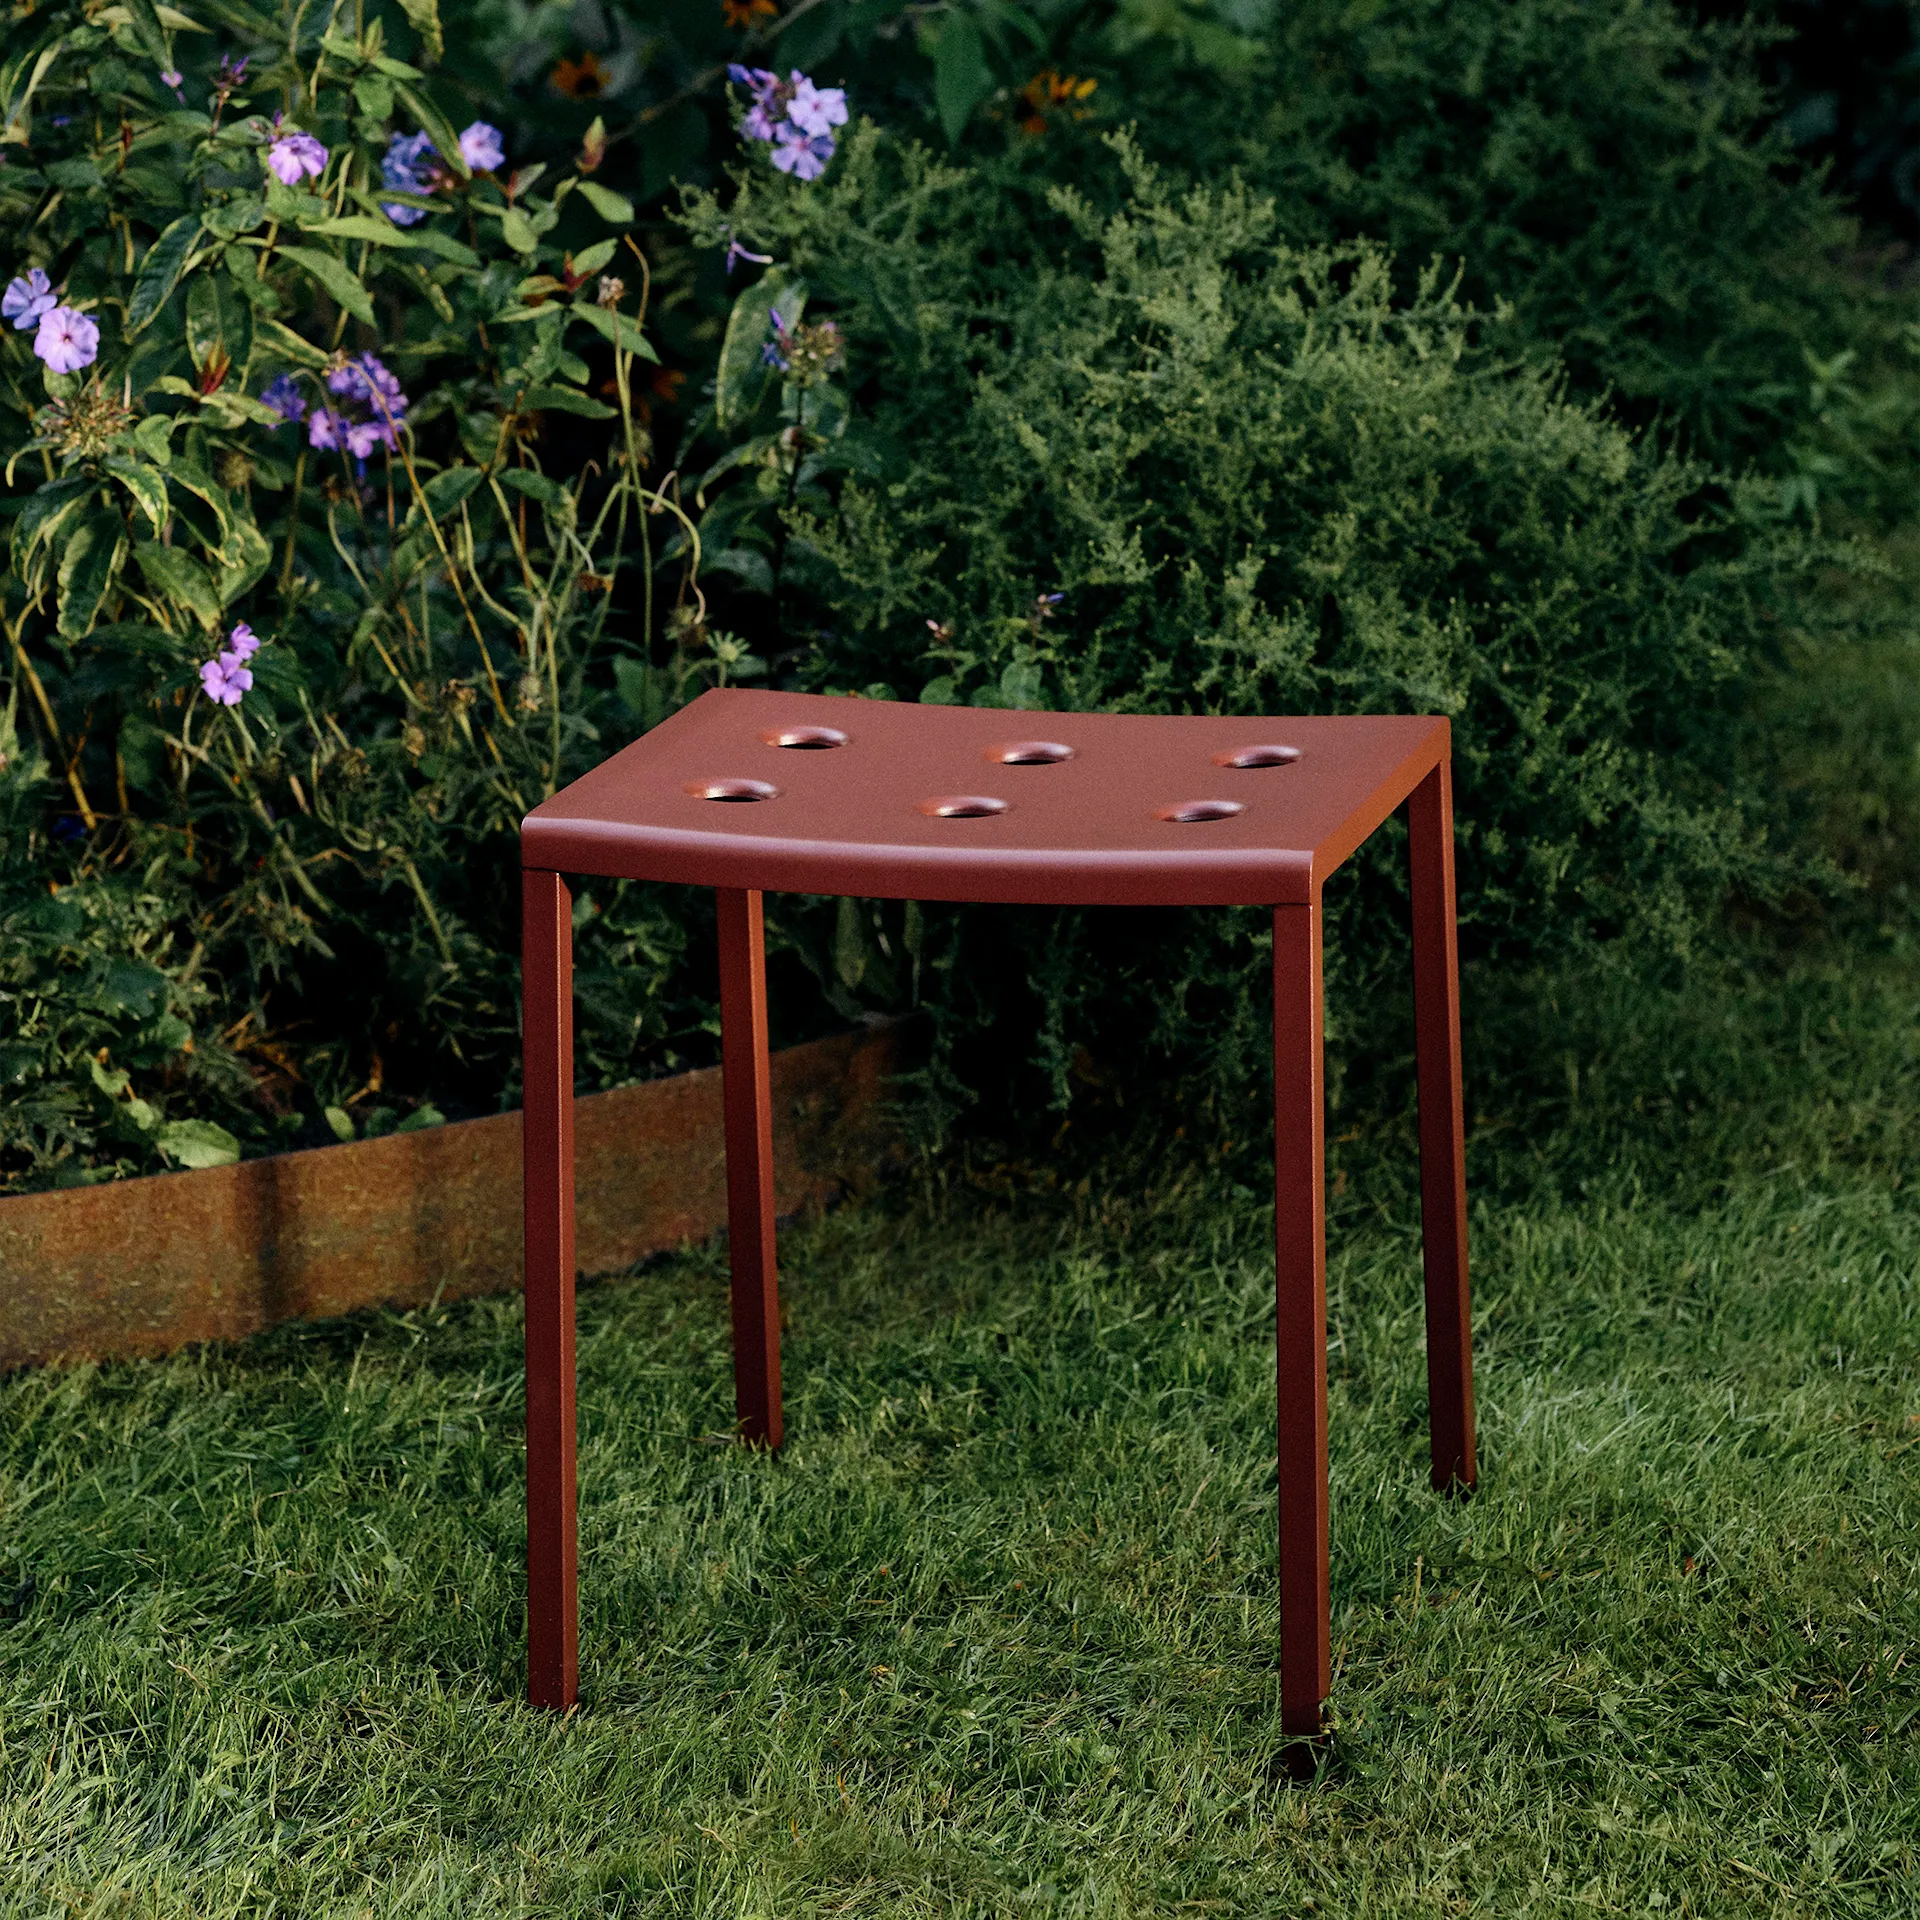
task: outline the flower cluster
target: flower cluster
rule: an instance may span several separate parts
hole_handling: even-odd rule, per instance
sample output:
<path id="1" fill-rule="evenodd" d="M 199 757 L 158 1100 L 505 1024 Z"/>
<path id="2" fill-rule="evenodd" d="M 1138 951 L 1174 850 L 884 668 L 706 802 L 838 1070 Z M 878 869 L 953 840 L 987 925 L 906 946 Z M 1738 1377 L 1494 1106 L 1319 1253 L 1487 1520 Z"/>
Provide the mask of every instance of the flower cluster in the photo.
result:
<path id="1" fill-rule="evenodd" d="M 227 648 L 219 652 L 215 659 L 203 663 L 199 670 L 202 688 L 211 701 L 229 707 L 239 706 L 244 694 L 253 687 L 253 674 L 246 664 L 259 649 L 260 643 L 245 622 L 232 627 Z"/>
<path id="2" fill-rule="evenodd" d="M 804 326 L 789 325 L 777 308 L 769 310 L 770 337 L 762 348 L 762 363 L 783 373 L 791 383 L 803 387 L 815 384 L 842 363 L 844 344 L 839 326 L 831 319 Z"/>
<path id="3" fill-rule="evenodd" d="M 735 62 L 728 67 L 730 79 L 750 89 L 753 101 L 740 126 L 741 137 L 771 143 L 773 166 L 802 180 L 817 179 L 837 150 L 832 128 L 846 123 L 849 114 L 843 89 L 818 87 L 796 68 L 784 80 L 769 70 L 748 68 Z"/>
<path id="4" fill-rule="evenodd" d="M 56 374 L 74 373 L 93 363 L 97 356 L 100 336 L 98 324 L 82 312 L 60 303 L 45 272 L 37 267 L 9 282 L 0 298 L 0 312 L 19 332 L 35 326 L 34 353 Z"/>
<path id="5" fill-rule="evenodd" d="M 332 398 L 310 409 L 293 375 L 282 373 L 261 394 L 261 402 L 292 424 L 307 418 L 309 445 L 320 450 L 342 449 L 363 463 L 377 447 L 397 448 L 397 427 L 408 411 L 409 401 L 397 379 L 375 354 L 363 353 L 343 360 L 327 374 L 326 387 Z"/>
<path id="6" fill-rule="evenodd" d="M 382 162 L 382 180 L 389 189 L 427 196 L 448 184 L 448 176 L 431 137 L 423 131 L 410 136 L 394 135 Z M 504 151 L 500 130 L 485 122 L 475 121 L 459 135 L 460 156 L 469 171 L 489 173 L 504 164 Z M 412 226 L 426 217 L 425 210 L 396 203 L 383 203 L 383 210 L 397 225 Z"/>

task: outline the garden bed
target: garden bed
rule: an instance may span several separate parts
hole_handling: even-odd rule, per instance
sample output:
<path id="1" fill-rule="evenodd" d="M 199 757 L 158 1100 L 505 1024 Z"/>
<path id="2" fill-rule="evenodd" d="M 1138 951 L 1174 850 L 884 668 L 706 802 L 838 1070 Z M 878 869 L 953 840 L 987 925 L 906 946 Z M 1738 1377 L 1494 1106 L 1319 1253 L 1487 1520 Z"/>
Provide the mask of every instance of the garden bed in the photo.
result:
<path id="1" fill-rule="evenodd" d="M 239 1338 L 286 1320 L 326 1317 L 376 1305 L 408 1306 L 518 1288 L 521 1278 L 521 1116 L 518 1112 L 207 1170 L 0 1199 L 0 1367 L 52 1360 L 160 1354 L 195 1341 Z M 583 1098 L 576 1103 L 578 1261 L 585 1275 L 625 1269 L 650 1254 L 711 1235 L 726 1221 L 720 1070 L 712 1067 Z M 787 1213 L 869 1179 L 891 1146 L 885 1085 L 905 1062 L 902 1022 L 780 1050 L 772 1056 L 776 1204 Z"/>

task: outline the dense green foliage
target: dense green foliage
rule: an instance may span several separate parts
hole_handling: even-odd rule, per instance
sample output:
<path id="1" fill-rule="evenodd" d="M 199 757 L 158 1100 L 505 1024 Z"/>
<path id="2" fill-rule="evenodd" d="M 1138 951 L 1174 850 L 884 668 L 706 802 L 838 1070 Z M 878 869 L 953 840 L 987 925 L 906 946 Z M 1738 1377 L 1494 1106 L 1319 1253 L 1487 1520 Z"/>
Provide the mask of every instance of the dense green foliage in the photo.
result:
<path id="1" fill-rule="evenodd" d="M 788 1447 L 777 1460 L 732 1447 L 723 1256 L 709 1250 L 581 1298 L 584 1701 L 565 1720 L 521 1707 L 520 1331 L 513 1301 L 307 1327 L 174 1361 L 24 1374 L 1 1386 L 0 1912 L 229 1917 L 343 1911 L 382 1917 L 1145 1914 L 1861 1916 L 1911 1907 L 1920 1758 L 1916 1217 L 1902 1196 L 1920 1144 L 1911 952 L 1889 965 L 1820 965 L 1786 981 L 1729 970 L 1670 1000 L 1564 979 L 1561 1014 L 1532 1028 L 1491 1017 L 1473 1037 L 1481 1471 L 1477 1498 L 1449 1504 L 1427 1489 L 1410 1128 L 1337 1148 L 1332 1266 L 1334 1740 L 1317 1783 L 1293 1789 L 1278 1764 L 1271 1245 L 1257 1157 L 1208 1169 L 1155 1134 L 1131 1157 L 1067 1167 L 1051 1192 L 992 1162 L 897 1207 L 850 1210 L 786 1238 Z M 1549 1106 L 1503 1101 L 1512 1063 L 1568 1046 L 1587 1070 Z"/>
<path id="2" fill-rule="evenodd" d="M 1468 949 L 1522 959 L 1598 935 L 1687 946 L 1706 900 L 1774 884 L 1751 809 L 1725 766 L 1737 698 L 1795 598 L 1810 551 L 1771 516 L 1771 496 L 1666 453 L 1505 351 L 1510 330 L 1476 319 L 1432 270 L 1403 301 L 1377 248 L 1289 245 L 1272 205 L 1237 187 L 1178 191 L 1119 141 L 1130 196 L 1105 218 L 1065 191 L 1053 197 L 1062 243 L 1021 264 L 975 267 L 996 184 L 869 133 L 851 142 L 840 172 L 810 190 L 750 182 L 727 207 L 699 201 L 691 220 L 709 242 L 732 225 L 783 255 L 760 299 L 833 303 L 858 391 L 853 406 L 816 394 L 808 465 L 783 470 L 772 398 L 704 491 L 707 565 L 779 580 L 802 685 L 982 706 L 1154 711 L 1437 711 L 1453 716 Z M 1209 913 L 1124 941 L 1094 941 L 1083 922 L 1028 922 L 1015 938 L 1052 1019 L 1057 1061 L 1097 1022 L 1119 1022 L 1189 1052 L 1196 1025 L 1225 1057 L 1261 1031 L 1260 927 Z M 1391 946 L 1381 919 L 1398 881 L 1377 854 L 1345 928 L 1349 960 L 1370 974 Z M 977 983 L 1005 970 L 956 958 Z"/>
<path id="3" fill-rule="evenodd" d="M 0 67 L 0 207 L 22 238 L 6 277 L 37 269 L 103 328 L 92 367 L 48 375 L 23 331 L 1 333 L 0 451 L 11 465 L 0 754 L 0 1185 L 92 1178 L 492 1109 L 516 1093 L 513 832 L 521 809 L 718 679 L 1011 703 L 1218 709 L 1433 706 L 1457 721 L 1469 941 L 1515 962 L 1594 937 L 1684 951 L 1728 898 L 1818 873 L 1746 721 L 1759 680 L 1803 661 L 1820 531 L 1904 514 L 1920 415 L 1892 311 L 1833 268 L 1848 222 L 1770 126 L 1751 35 L 1654 5 L 1070 1 L 707 7 L 396 6 L 154 9 L 39 6 L 13 17 Z M 1205 1066 L 1229 1082 L 1259 1054 L 1258 925 L 1152 920 L 1106 941 L 1085 923 L 783 901 L 772 925 L 781 1030 L 929 998 L 951 1039 L 996 1022 L 1002 1060 L 1038 1033 L 1057 1096 L 1077 1047 L 1115 1025 L 1210 1035 Z M 604 885 L 580 897 L 581 1074 L 600 1085 L 710 1057 L 712 1017 L 703 903 Z M 808 65 L 872 117 L 813 183 L 781 178 L 738 129 L 727 58 Z M 310 448 L 261 398 L 284 373 L 312 406 L 351 351 L 380 355 L 411 404 L 368 467 Z M 478 115 L 505 128 L 506 160 L 404 190 L 381 177 L 394 145 Z M 1356 981 L 1384 957 L 1396 886 L 1390 840 L 1357 875 L 1336 961 Z M 241 620 L 265 643 L 241 706 L 209 706 L 198 677 Z M 325 173 L 289 186 L 262 159 L 294 127 L 326 145 Z M 763 363 L 780 301 L 803 349 L 783 370 Z M 688 228 L 661 215 L 672 174 L 703 183 Z"/>
<path id="4" fill-rule="evenodd" d="M 425 1095 L 491 1106 L 507 1093 L 517 1036 L 513 835 L 525 810 L 635 731 L 606 636 L 613 581 L 637 546 L 646 605 L 644 514 L 671 510 L 639 480 L 647 442 L 632 397 L 646 266 L 620 243 L 631 206 L 578 167 L 507 174 L 453 159 L 411 193 L 381 176 L 389 143 L 414 126 L 456 157 L 462 144 L 376 19 L 356 42 L 293 9 L 278 42 L 241 7 L 217 51 L 138 8 L 118 25 L 47 7 L 4 78 L 13 122 L 36 128 L 30 161 L 0 170 L 0 215 L 31 236 L 9 271 L 40 273 L 99 333 L 88 365 L 44 365 L 31 328 L 4 332 L 0 447 L 11 479 L 5 706 L 0 712 L 0 992 L 0 1180 L 214 1162 L 251 1147 L 324 1139 L 437 1117 Z M 679 934 L 654 913 L 637 942 L 617 912 L 588 941 L 588 1066 L 611 1025 L 614 1078 L 630 1072 L 635 1044 L 698 1026 L 705 1009 L 664 984 Z M 251 632 L 250 685 L 220 700 L 218 663 Z M 296 136 L 319 156 L 309 169 L 273 161 Z M 430 5 L 419 14 L 427 57 L 441 32 Z M 193 70 L 175 86 L 154 71 L 172 59 Z"/>

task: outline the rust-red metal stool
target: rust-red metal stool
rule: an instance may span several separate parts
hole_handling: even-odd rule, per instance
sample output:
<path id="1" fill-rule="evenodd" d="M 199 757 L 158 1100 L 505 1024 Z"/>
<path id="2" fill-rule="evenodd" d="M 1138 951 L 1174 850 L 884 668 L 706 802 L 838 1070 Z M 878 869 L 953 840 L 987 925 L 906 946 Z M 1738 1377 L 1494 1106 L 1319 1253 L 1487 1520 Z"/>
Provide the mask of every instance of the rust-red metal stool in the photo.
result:
<path id="1" fill-rule="evenodd" d="M 1327 875 L 1408 802 L 1432 1470 L 1435 1485 L 1469 1487 L 1475 1480 L 1448 721 L 1442 718 L 1382 716 L 1267 719 L 1020 713 L 741 690 L 711 691 L 533 812 L 523 824 L 526 1307 L 530 1697 L 539 1705 L 570 1706 L 577 1692 L 571 926 L 567 873 L 688 883 L 717 889 L 737 1412 L 745 1439 L 778 1447 L 782 1425 L 761 898 L 764 891 L 1051 905 L 1264 905 L 1274 914 L 1278 1450 L 1284 1730 L 1316 1734 L 1330 1683 L 1320 893 Z"/>

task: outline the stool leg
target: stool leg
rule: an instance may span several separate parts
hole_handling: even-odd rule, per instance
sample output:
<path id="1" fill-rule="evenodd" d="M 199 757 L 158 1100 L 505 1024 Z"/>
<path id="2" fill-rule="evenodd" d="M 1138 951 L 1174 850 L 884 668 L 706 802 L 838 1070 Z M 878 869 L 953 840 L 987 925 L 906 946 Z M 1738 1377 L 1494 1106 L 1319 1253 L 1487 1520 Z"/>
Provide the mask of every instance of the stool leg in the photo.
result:
<path id="1" fill-rule="evenodd" d="M 562 1710 L 577 1696 L 575 1393 L 575 1284 L 571 902 L 569 889 L 557 872 L 523 871 L 524 1220 L 528 1580 L 528 1689 L 533 1704 Z"/>
<path id="2" fill-rule="evenodd" d="M 1435 1488 L 1472 1488 L 1476 1479 L 1464 1153 L 1464 1128 L 1450 759 L 1443 759 L 1412 794 L 1409 804 L 1414 983 L 1432 1479 Z"/>
<path id="3" fill-rule="evenodd" d="M 771 1101 L 761 893 L 753 890 L 719 889 L 717 893 L 731 1292 L 737 1419 L 743 1439 L 777 1449 L 783 1438 L 771 1125 Z"/>
<path id="4" fill-rule="evenodd" d="M 1321 909 L 1317 899 L 1308 905 L 1279 907 L 1274 914 L 1278 1472 L 1283 1730 L 1292 1736 L 1318 1735 L 1331 1677 L 1327 1402 L 1327 1331 L 1323 1165 Z"/>

